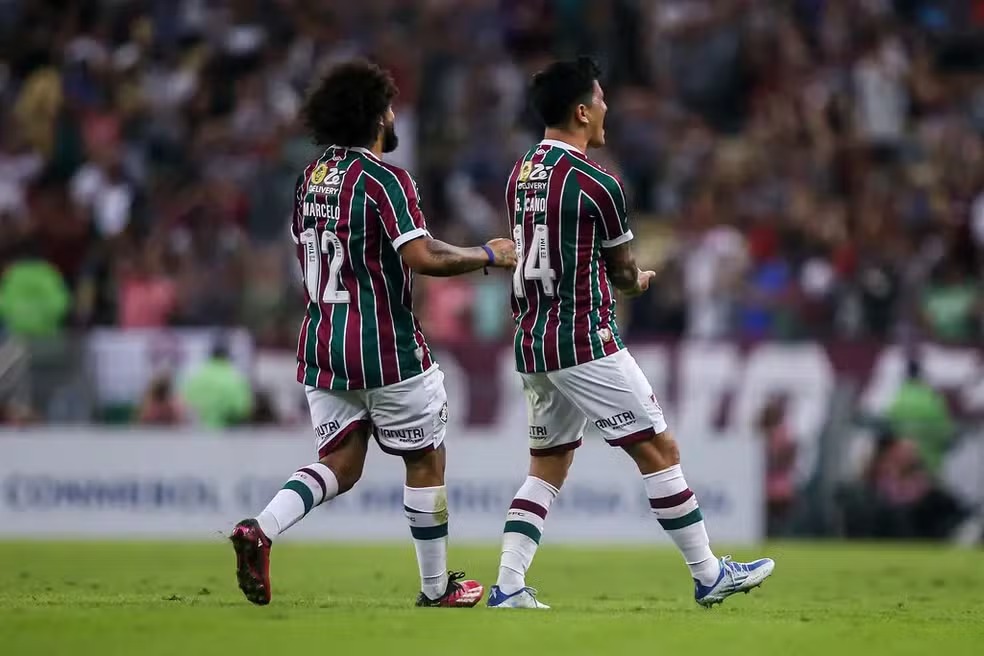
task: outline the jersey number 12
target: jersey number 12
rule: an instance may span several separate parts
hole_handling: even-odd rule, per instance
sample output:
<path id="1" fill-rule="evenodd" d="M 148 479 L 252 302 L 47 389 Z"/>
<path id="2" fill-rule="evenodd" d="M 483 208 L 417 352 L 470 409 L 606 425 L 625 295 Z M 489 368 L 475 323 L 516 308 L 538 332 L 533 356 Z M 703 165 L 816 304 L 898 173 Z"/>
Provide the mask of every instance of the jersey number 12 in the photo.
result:
<path id="1" fill-rule="evenodd" d="M 300 240 L 305 252 L 305 283 L 309 297 L 313 303 L 319 301 L 324 304 L 345 303 L 350 302 L 350 294 L 346 289 L 339 289 L 339 275 L 345 257 L 341 241 L 332 231 L 322 231 L 320 241 L 316 229 L 310 228 L 301 233 Z M 328 265 L 328 276 L 323 290 L 320 289 L 321 277 L 321 266 L 324 258 Z"/>
<path id="2" fill-rule="evenodd" d="M 526 298 L 525 282 L 530 281 L 539 282 L 543 290 L 543 294 L 548 297 L 554 297 L 554 282 L 557 273 L 550 266 L 550 255 L 548 235 L 548 227 L 543 224 L 536 224 L 533 230 L 532 242 L 527 253 L 522 225 L 514 226 L 514 240 L 517 251 L 517 265 L 514 271 L 513 281 L 514 293 L 517 298 Z"/>

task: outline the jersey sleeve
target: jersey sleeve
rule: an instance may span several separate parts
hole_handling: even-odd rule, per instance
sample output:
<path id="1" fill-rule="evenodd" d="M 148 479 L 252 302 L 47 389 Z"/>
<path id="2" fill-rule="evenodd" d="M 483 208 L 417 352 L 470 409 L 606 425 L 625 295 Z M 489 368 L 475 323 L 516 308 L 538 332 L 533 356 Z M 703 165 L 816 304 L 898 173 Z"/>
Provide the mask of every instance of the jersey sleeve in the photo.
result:
<path id="1" fill-rule="evenodd" d="M 303 202 L 303 195 L 304 177 L 302 173 L 297 179 L 295 185 L 295 193 L 291 216 L 290 230 L 292 239 L 295 244 L 299 244 L 303 218 L 302 212 Z"/>
<path id="2" fill-rule="evenodd" d="M 628 224 L 626 200 L 621 183 L 614 177 L 599 179 L 590 196 L 599 210 L 598 220 L 602 235 L 602 247 L 611 248 L 627 242 L 634 238 Z"/>
<path id="3" fill-rule="evenodd" d="M 384 177 L 374 199 L 380 213 L 382 225 L 394 248 L 398 249 L 404 244 L 414 239 L 429 235 L 424 216 L 419 205 L 419 197 L 416 184 L 407 171 L 397 170 Z"/>

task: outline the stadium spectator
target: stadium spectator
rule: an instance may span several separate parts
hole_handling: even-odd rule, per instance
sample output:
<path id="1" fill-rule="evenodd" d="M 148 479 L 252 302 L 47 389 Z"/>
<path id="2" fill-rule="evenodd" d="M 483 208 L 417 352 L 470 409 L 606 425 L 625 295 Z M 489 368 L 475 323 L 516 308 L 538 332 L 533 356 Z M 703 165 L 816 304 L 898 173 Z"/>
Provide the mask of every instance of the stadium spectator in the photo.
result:
<path id="1" fill-rule="evenodd" d="M 185 416 L 180 404 L 174 394 L 171 378 L 165 375 L 155 378 L 151 383 L 142 401 L 137 413 L 137 422 L 141 424 L 161 426 L 172 426 L 182 424 L 185 420 Z"/>
<path id="2" fill-rule="evenodd" d="M 797 498 L 795 479 L 797 448 L 785 420 L 784 401 L 780 398 L 772 398 L 762 409 L 759 420 L 759 428 L 765 441 L 766 465 L 766 534 L 771 537 L 787 534 Z"/>
<path id="3" fill-rule="evenodd" d="M 44 337 L 56 335 L 61 329 L 63 321 L 68 313 L 71 300 L 70 294 L 59 272 L 48 262 L 35 259 L 19 260 L 8 266 L 0 279 L 0 321 L 11 335 L 25 337 Z"/>
<path id="4" fill-rule="evenodd" d="M 945 397 L 931 386 L 924 378 L 918 361 L 914 359 L 908 362 L 906 380 L 898 390 L 886 413 L 886 417 L 894 433 L 907 437 L 917 445 L 920 459 L 931 474 L 938 476 L 944 455 L 955 434 L 956 429 Z"/>
<path id="5" fill-rule="evenodd" d="M 226 347 L 222 344 L 217 344 L 213 349 L 211 357 L 191 372 L 181 385 L 180 392 L 183 405 L 188 408 L 199 423 L 209 428 L 218 429 L 239 425 L 247 421 L 253 409 L 253 392 L 249 381 L 235 366 L 231 361 Z"/>

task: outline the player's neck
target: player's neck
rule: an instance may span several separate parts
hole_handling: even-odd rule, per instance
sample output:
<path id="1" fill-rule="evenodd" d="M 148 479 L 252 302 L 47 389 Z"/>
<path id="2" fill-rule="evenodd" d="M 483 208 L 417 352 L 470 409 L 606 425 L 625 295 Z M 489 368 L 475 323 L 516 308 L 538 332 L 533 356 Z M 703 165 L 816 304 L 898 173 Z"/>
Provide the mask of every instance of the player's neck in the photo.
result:
<path id="1" fill-rule="evenodd" d="M 588 144 L 588 139 L 586 135 L 583 136 L 577 133 L 557 128 L 547 128 L 544 133 L 544 139 L 560 141 L 570 145 L 577 149 L 582 153 L 586 153 Z"/>

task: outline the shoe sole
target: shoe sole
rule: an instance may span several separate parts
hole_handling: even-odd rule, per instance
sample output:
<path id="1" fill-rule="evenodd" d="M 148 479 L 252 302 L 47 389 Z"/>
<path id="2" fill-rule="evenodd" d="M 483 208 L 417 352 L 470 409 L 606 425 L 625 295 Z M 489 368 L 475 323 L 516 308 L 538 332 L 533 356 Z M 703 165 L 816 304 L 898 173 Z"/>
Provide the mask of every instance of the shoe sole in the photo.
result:
<path id="1" fill-rule="evenodd" d="M 256 605 L 268 605 L 270 600 L 264 581 L 254 576 L 249 565 L 262 557 L 254 540 L 244 535 L 245 531 L 236 528 L 230 538 L 237 557 L 237 579 L 239 587 L 248 601 Z"/>

